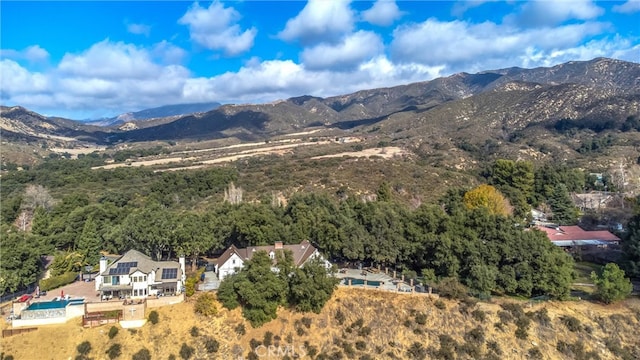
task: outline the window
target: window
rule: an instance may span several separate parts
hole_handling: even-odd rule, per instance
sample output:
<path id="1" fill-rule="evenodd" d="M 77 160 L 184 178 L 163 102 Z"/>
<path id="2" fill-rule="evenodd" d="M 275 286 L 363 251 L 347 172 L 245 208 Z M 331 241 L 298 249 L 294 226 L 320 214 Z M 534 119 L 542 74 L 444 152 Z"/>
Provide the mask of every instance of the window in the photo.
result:
<path id="1" fill-rule="evenodd" d="M 233 259 L 232 262 L 233 265 L 237 264 L 236 263 L 236 259 Z"/>

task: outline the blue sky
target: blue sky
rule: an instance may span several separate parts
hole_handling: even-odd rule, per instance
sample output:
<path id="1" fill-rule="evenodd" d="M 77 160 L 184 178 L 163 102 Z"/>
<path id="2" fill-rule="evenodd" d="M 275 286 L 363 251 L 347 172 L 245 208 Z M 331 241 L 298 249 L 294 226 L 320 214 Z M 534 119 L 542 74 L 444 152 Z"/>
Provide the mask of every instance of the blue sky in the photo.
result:
<path id="1" fill-rule="evenodd" d="M 588 60 L 600 56 L 640 62 L 640 0 L 622 1 L 467 1 L 370 1 L 312 0 L 304 1 L 232 1 L 220 2 L 162 1 L 70 1 L 1 1 L 0 6 L 0 97 L 3 105 L 19 105 L 43 114 L 78 119 L 98 118 L 169 104 L 215 101 L 223 103 L 264 103 L 299 95 L 333 96 L 370 88 L 384 87 L 429 80 L 459 72 L 471 72 L 515 66 L 526 67 L 549 66 L 572 60 Z"/>

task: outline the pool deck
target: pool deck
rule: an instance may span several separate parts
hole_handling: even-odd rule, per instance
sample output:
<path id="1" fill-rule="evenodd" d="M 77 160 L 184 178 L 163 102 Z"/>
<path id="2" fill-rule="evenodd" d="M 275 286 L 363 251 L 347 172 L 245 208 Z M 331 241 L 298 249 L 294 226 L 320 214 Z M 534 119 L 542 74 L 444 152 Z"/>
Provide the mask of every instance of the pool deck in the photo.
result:
<path id="1" fill-rule="evenodd" d="M 382 290 L 393 291 L 398 291 L 398 282 L 400 285 L 400 289 L 406 292 L 411 290 L 410 286 L 399 279 L 395 279 L 391 276 L 385 273 L 384 271 L 374 272 L 366 270 L 352 269 L 341 269 L 335 274 L 339 279 L 350 278 L 371 281 L 379 281 L 381 284 L 378 288 Z M 362 285 L 351 285 L 357 287 Z M 368 286 L 367 287 L 375 288 L 374 286 Z M 347 287 L 347 284 L 342 285 Z"/>

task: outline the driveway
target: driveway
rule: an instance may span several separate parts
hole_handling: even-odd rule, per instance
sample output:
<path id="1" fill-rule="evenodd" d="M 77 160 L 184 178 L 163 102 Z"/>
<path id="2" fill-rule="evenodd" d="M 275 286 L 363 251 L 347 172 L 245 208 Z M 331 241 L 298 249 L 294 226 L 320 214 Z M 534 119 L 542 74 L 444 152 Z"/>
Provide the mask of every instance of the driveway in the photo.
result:
<path id="1" fill-rule="evenodd" d="M 36 299 L 33 299 L 34 302 L 41 301 L 46 301 L 53 300 L 56 296 L 61 296 L 62 292 L 63 292 L 65 296 L 68 295 L 72 298 L 84 298 L 88 302 L 100 301 L 98 293 L 95 289 L 95 283 L 93 280 L 89 282 L 79 281 L 63 286 L 59 288 L 48 291 L 47 294 Z"/>

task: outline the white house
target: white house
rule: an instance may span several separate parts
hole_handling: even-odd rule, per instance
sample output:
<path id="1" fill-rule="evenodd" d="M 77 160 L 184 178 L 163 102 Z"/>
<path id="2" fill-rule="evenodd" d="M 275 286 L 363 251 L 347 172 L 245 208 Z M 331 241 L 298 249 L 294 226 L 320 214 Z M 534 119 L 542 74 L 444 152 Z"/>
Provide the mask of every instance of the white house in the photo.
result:
<path id="1" fill-rule="evenodd" d="M 238 248 L 233 245 L 228 248 L 217 260 L 215 266 L 215 271 L 219 279 L 222 280 L 227 276 L 231 275 L 243 268 L 245 262 L 251 259 L 254 253 L 258 251 L 265 251 L 274 260 L 276 252 L 288 250 L 292 252 L 294 264 L 299 267 L 303 266 L 307 262 L 311 259 L 319 257 L 325 263 L 325 267 L 329 268 L 332 266 L 309 241 L 305 240 L 299 244 L 285 245 L 281 242 L 277 242 L 273 245 L 265 246 L 258 246 L 243 248 Z"/>
<path id="2" fill-rule="evenodd" d="M 103 256 L 100 260 L 100 271 L 95 280 L 95 289 L 104 297 L 127 297 L 138 298 L 150 295 L 165 295 L 178 294 L 182 292 L 186 278 L 184 257 L 180 257 L 178 262 L 172 261 L 154 261 L 148 256 L 136 250 L 130 250 L 123 255 L 112 261 Z"/>

